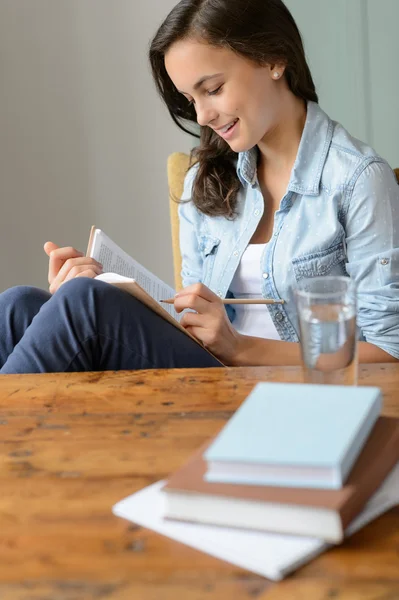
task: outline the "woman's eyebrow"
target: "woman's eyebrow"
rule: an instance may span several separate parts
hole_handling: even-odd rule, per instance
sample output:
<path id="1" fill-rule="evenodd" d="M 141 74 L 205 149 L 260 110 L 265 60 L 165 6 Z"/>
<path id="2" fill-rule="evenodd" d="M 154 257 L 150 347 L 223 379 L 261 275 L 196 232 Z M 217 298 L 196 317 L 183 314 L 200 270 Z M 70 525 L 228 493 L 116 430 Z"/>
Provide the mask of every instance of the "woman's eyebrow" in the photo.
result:
<path id="1" fill-rule="evenodd" d="M 222 73 L 215 73 L 217 74 L 203 76 L 200 80 L 197 81 L 193 87 L 194 90 L 198 90 L 203 84 L 204 83 L 209 80 L 220 76 L 224 74 Z M 180 90 L 179 90 L 180 93 L 184 94 L 187 93 Z"/>

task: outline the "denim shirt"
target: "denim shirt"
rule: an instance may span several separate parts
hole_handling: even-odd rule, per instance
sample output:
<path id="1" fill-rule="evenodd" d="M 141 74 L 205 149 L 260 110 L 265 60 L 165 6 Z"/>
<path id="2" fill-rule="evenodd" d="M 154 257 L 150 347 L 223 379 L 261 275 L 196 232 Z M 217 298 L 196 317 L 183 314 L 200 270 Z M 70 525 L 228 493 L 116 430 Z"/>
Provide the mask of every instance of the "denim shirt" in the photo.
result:
<path id="1" fill-rule="evenodd" d="M 306 122 L 287 189 L 274 216 L 273 233 L 264 250 L 259 267 L 259 274 L 263 298 L 285 299 L 285 304 L 267 306 L 281 340 L 297 342 L 299 338 L 293 292 L 294 285 L 303 278 L 324 275 L 349 275 L 358 285 L 358 325 L 361 339 L 375 344 L 399 360 L 399 189 L 392 169 L 374 150 L 351 136 L 340 124 L 331 120 L 316 103 L 308 102 Z M 222 298 L 232 297 L 229 288 L 243 253 L 256 230 L 264 210 L 264 201 L 257 177 L 257 148 L 238 154 L 237 173 L 241 185 L 238 197 L 237 216 L 234 220 L 204 215 L 190 201 L 192 184 L 196 174 L 195 166 L 187 173 L 182 200 L 179 209 L 183 286 L 201 282 Z M 234 323 L 234 306 L 227 306 L 229 319 Z"/>

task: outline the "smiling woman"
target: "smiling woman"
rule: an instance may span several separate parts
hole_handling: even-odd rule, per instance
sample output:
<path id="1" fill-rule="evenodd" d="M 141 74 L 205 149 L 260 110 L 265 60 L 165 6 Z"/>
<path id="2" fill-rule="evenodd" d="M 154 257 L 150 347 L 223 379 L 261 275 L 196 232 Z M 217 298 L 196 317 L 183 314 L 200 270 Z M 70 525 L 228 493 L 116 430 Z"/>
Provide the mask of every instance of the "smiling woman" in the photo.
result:
<path id="1" fill-rule="evenodd" d="M 200 142 L 193 154 L 194 165 L 189 169 L 179 207 L 183 289 L 173 300 L 177 312 L 185 311 L 180 323 L 226 365 L 285 365 L 300 364 L 299 333 L 291 290 L 304 276 L 345 275 L 353 279 L 358 290 L 359 359 L 367 363 L 399 359 L 399 274 L 399 190 L 392 169 L 374 150 L 353 137 L 320 108 L 298 28 L 282 0 L 181 0 L 166 18 L 151 43 L 149 56 L 155 83 L 175 123 L 190 133 L 193 125 L 200 125 Z M 219 362 L 197 343 L 124 292 L 95 279 L 102 266 L 72 248 L 60 248 L 49 242 L 44 247 L 49 256 L 50 293 L 30 288 L 14 288 L 0 295 L 0 373 L 24 372 L 220 366 Z M 285 302 L 266 305 L 225 304 L 226 299 L 233 298 L 245 300 L 262 297 Z"/>
<path id="2" fill-rule="evenodd" d="M 223 344 L 213 343 L 213 352 L 237 364 L 296 362 L 298 347 L 288 343 L 299 341 L 292 289 L 302 277 L 296 265 L 312 275 L 348 275 L 354 279 L 359 291 L 360 359 L 365 360 L 388 360 L 399 357 L 399 320 L 396 316 L 398 269 L 399 217 L 398 206 L 399 192 L 391 168 L 374 150 L 354 138 L 321 110 L 299 31 L 289 11 L 281 0 L 181 0 L 162 24 L 152 42 L 149 56 L 156 85 L 173 119 L 183 130 L 190 131 L 190 122 L 200 124 L 200 144 L 192 153 L 194 165 L 187 175 L 180 213 L 183 286 L 202 282 L 221 297 L 240 294 L 244 298 L 259 296 L 287 299 L 285 307 L 272 307 L 260 314 L 245 309 L 229 310 L 230 321 L 242 333 L 258 331 L 268 342 L 246 335 L 229 355 Z M 204 236 L 214 240 L 211 263 L 198 249 Z M 183 319 L 194 335 L 201 335 L 198 317 L 188 314 Z M 332 260 L 335 255 L 343 256 L 339 262 Z"/>
<path id="3" fill-rule="evenodd" d="M 173 10 L 160 28 L 151 45 L 150 60 L 156 84 L 174 120 L 183 130 L 187 130 L 190 121 L 201 124 L 201 144 L 193 154 L 199 162 L 199 169 L 192 191 L 192 201 L 204 214 L 233 216 L 235 212 L 235 201 L 239 187 L 235 164 L 238 152 L 251 149 L 259 143 L 259 132 L 267 133 L 275 124 L 279 113 L 299 112 L 303 122 L 305 113 L 303 100 L 317 101 L 316 91 L 306 59 L 300 33 L 289 11 L 281 1 L 245 2 L 241 0 L 192 2 L 183 0 Z M 285 112 L 281 106 L 281 101 L 285 101 Z"/>

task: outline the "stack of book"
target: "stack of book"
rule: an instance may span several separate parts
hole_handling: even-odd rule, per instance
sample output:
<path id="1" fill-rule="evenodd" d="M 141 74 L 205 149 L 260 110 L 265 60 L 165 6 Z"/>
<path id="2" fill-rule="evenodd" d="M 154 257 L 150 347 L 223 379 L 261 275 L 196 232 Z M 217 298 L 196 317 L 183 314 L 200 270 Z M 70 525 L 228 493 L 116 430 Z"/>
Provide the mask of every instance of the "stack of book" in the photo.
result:
<path id="1" fill-rule="evenodd" d="M 382 397 L 379 388 L 259 383 L 216 437 L 194 454 L 187 463 L 165 482 L 159 482 L 115 506 L 114 512 L 160 532 L 277 580 L 331 544 L 339 543 L 348 534 L 399 502 L 399 453 L 399 419 L 381 416 Z M 236 558 L 226 547 L 236 544 L 246 548 L 245 556 Z M 261 547 L 265 553 L 263 568 L 257 567 Z M 144 501 L 146 495 L 145 508 L 140 517 L 140 502 Z M 251 563 L 251 545 L 254 559 Z"/>
<path id="2" fill-rule="evenodd" d="M 259 383 L 215 439 L 191 458 L 180 470 L 171 477 L 163 489 L 166 496 L 166 517 L 181 520 L 317 537 L 333 542 L 341 542 L 345 529 L 388 475 L 399 459 L 399 427 L 397 419 L 380 416 L 381 398 L 379 388 L 347 387 Z"/>

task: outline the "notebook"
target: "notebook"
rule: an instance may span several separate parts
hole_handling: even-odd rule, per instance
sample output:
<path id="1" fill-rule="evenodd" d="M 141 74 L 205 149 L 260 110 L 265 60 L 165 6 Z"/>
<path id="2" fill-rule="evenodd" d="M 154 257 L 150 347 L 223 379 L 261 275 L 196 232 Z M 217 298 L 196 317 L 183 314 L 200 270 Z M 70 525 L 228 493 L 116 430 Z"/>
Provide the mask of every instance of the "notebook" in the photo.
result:
<path id="1" fill-rule="evenodd" d="M 274 485 L 278 486 L 339 489 L 343 485 L 381 411 L 382 400 L 380 389 L 373 387 L 332 386 L 276 383 L 258 383 L 246 399 L 217 436 L 204 455 L 207 462 L 207 481 L 255 485 Z"/>
<path id="2" fill-rule="evenodd" d="M 160 481 L 115 504 L 113 508 L 114 514 L 220 559 L 247 570 L 276 581 L 280 580 L 331 546 L 319 539 L 253 531 L 248 531 L 215 526 L 176 522 L 164 519 L 165 499 L 161 490 L 166 481 Z M 347 537 L 380 515 L 399 503 L 399 464 L 368 503 L 363 511 L 353 522 L 346 531 Z"/>
<path id="3" fill-rule="evenodd" d="M 165 497 L 165 517 L 179 520 L 250 529 L 262 530 L 321 538 L 336 543 L 342 541 L 345 529 L 359 513 L 372 495 L 383 482 L 399 460 L 399 418 L 381 416 L 378 420 L 356 463 L 344 487 L 338 490 L 330 490 L 244 485 L 208 482 L 204 478 L 206 464 L 202 455 L 209 443 L 202 447 L 176 472 L 169 479 L 163 490 Z"/>

